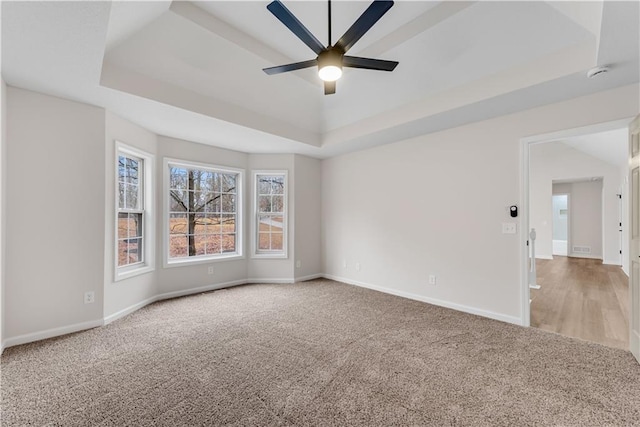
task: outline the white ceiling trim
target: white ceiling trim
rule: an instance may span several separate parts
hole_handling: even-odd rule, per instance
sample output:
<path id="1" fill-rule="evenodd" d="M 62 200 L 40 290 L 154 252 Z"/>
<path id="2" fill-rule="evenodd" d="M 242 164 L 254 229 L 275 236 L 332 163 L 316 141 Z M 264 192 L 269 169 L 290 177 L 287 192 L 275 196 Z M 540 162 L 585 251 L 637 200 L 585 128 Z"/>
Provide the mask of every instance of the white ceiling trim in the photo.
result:
<path id="1" fill-rule="evenodd" d="M 148 76 L 104 62 L 100 83 L 102 86 L 125 92 L 197 113 L 230 123 L 243 126 L 291 140 L 300 142 L 314 146 L 320 146 L 320 136 L 316 133 L 301 129 L 292 125 L 227 102 L 198 94 L 163 81 L 156 80 Z"/>
<path id="2" fill-rule="evenodd" d="M 406 24 L 393 31 L 361 51 L 358 56 L 371 57 L 378 57 L 397 46 L 443 22 L 478 2 L 474 1 L 445 1 L 430 9 Z"/>
<path id="3" fill-rule="evenodd" d="M 426 99 L 399 108 L 326 133 L 322 141 L 323 146 L 340 143 L 361 137 L 364 131 L 371 134 L 393 127 L 438 114 L 534 85 L 542 82 L 559 78 L 574 73 L 579 70 L 586 70 L 594 65 L 595 44 L 591 41 L 564 49 L 547 56 L 510 69 L 431 96 Z"/>

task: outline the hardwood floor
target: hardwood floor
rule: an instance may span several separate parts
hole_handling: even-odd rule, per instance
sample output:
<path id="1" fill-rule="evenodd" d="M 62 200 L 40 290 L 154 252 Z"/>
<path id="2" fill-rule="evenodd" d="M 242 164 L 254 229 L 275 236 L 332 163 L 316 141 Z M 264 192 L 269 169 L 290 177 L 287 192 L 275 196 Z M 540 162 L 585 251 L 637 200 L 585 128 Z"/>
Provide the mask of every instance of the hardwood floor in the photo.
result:
<path id="1" fill-rule="evenodd" d="M 619 266 L 603 265 L 601 260 L 555 256 L 553 260 L 536 259 L 537 282 L 542 288 L 538 290 L 531 289 L 531 326 L 623 349 L 629 349 L 628 336 L 629 297 L 628 278 Z"/>

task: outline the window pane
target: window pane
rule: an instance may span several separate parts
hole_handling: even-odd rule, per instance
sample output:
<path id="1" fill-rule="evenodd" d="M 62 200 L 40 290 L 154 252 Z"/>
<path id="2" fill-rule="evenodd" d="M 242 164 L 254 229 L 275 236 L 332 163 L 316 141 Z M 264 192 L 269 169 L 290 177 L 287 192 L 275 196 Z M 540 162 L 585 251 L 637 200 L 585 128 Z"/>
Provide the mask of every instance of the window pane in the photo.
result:
<path id="1" fill-rule="evenodd" d="M 188 229 L 187 224 L 187 214 L 182 214 L 172 213 L 170 215 L 169 226 L 169 230 L 170 234 L 186 234 Z"/>
<path id="2" fill-rule="evenodd" d="M 126 181 L 133 184 L 138 184 L 139 173 L 140 161 L 130 158 L 126 158 L 126 171 L 127 177 Z"/>
<path id="3" fill-rule="evenodd" d="M 124 237 L 142 237 L 142 215 L 135 213 L 130 213 L 127 218 L 128 234 Z"/>
<path id="4" fill-rule="evenodd" d="M 196 256 L 205 255 L 206 255 L 206 236 L 204 235 L 195 235 L 194 238 L 195 240 Z"/>
<path id="5" fill-rule="evenodd" d="M 271 216 L 267 215 L 259 215 L 258 218 L 259 230 L 257 231 L 262 232 L 270 232 Z"/>
<path id="6" fill-rule="evenodd" d="M 283 234 L 281 233 L 272 233 L 271 236 L 271 250 L 282 250 L 283 248 Z"/>
<path id="7" fill-rule="evenodd" d="M 218 213 L 221 211 L 220 194 L 218 193 L 208 193 L 206 205 L 205 203 L 205 212 L 213 212 Z"/>
<path id="8" fill-rule="evenodd" d="M 125 184 L 119 181 L 118 186 L 118 209 L 122 209 L 125 208 Z"/>
<path id="9" fill-rule="evenodd" d="M 282 196 L 272 196 L 272 211 L 274 212 L 278 212 L 280 213 L 284 211 L 284 197 Z"/>
<path id="10" fill-rule="evenodd" d="M 171 167 L 169 177 L 169 185 L 171 189 L 182 190 L 187 190 L 187 169 Z"/>
<path id="11" fill-rule="evenodd" d="M 180 257 L 199 256 L 219 254 L 225 251 L 236 251 L 236 242 L 237 186 L 237 174 L 227 174 L 208 170 L 193 168 L 178 168 L 170 167 L 171 178 L 170 213 L 170 231 L 171 237 L 178 237 L 179 233 L 186 233 L 187 237 L 181 240 L 172 239 L 173 248 L 172 257 Z"/>
<path id="12" fill-rule="evenodd" d="M 206 229 L 205 233 L 210 234 L 220 234 L 221 230 L 220 215 L 210 214 L 205 214 Z"/>
<path id="13" fill-rule="evenodd" d="M 258 194 L 264 195 L 269 194 L 270 194 L 271 188 L 271 183 L 267 176 L 258 175 Z"/>
<path id="14" fill-rule="evenodd" d="M 213 186 L 212 191 L 218 193 L 222 191 L 221 188 L 222 188 L 221 183 L 221 174 L 216 172 L 214 172 L 212 178 Z"/>
<path id="15" fill-rule="evenodd" d="M 202 235 L 200 234 L 205 234 L 206 230 L 206 226 L 205 215 L 203 214 L 193 214 L 193 217 L 195 221 L 194 233 L 192 234 Z"/>
<path id="16" fill-rule="evenodd" d="M 207 253 L 210 254 L 218 254 L 222 252 L 222 236 L 218 234 L 213 234 L 215 235 L 209 235 L 207 239 Z"/>
<path id="17" fill-rule="evenodd" d="M 137 238 L 135 239 L 130 239 L 126 240 L 128 247 L 128 264 L 138 263 L 142 261 L 142 238 Z"/>
<path id="18" fill-rule="evenodd" d="M 271 175 L 257 175 L 257 188 L 256 201 L 258 214 L 257 217 L 257 240 L 256 245 L 257 251 L 272 252 L 282 252 L 284 248 L 285 231 L 284 229 L 285 207 L 285 192 L 286 178 L 284 174 L 275 174 Z"/>
<path id="19" fill-rule="evenodd" d="M 284 176 L 273 176 L 272 179 L 271 190 L 272 194 L 284 194 Z"/>
<path id="20" fill-rule="evenodd" d="M 204 212 L 205 206 L 207 202 L 209 199 L 208 197 L 210 193 L 201 191 L 195 191 L 194 194 L 193 207 L 193 211 L 196 212 Z"/>
<path id="21" fill-rule="evenodd" d="M 145 209 L 143 196 L 144 188 L 144 160 L 118 151 L 116 170 L 118 184 L 116 189 L 117 207 L 116 243 L 117 253 L 117 264 L 120 267 L 144 262 L 144 255 L 143 251 L 145 243 L 143 239 Z M 139 211 L 134 213 L 132 210 Z"/>
<path id="22" fill-rule="evenodd" d="M 237 194 L 236 187 L 236 175 L 228 174 L 221 174 L 221 191 L 224 192 Z"/>
<path id="23" fill-rule="evenodd" d="M 277 215 L 271 217 L 271 231 L 273 232 L 277 232 L 282 233 L 283 231 L 283 227 L 284 217 L 282 216 L 277 216 Z"/>
<path id="24" fill-rule="evenodd" d="M 222 212 L 233 213 L 236 211 L 235 195 L 225 194 L 224 193 L 221 197 L 221 204 Z"/>
<path id="25" fill-rule="evenodd" d="M 269 250 L 270 248 L 270 234 L 268 233 L 259 233 L 259 237 L 258 248 L 260 250 Z"/>
<path id="26" fill-rule="evenodd" d="M 126 241 L 122 240 L 118 240 L 117 242 L 118 248 L 118 266 L 122 266 L 127 265 L 127 248 L 128 246 Z"/>
<path id="27" fill-rule="evenodd" d="M 236 248 L 236 244 L 235 239 L 236 235 L 234 234 L 225 234 L 223 235 L 222 236 L 222 252 L 235 252 Z"/>
<path id="28" fill-rule="evenodd" d="M 222 227 L 222 233 L 234 233 L 236 232 L 235 223 L 235 215 L 223 215 L 225 214 L 221 215 Z"/>
<path id="29" fill-rule="evenodd" d="M 202 171 L 199 177 L 199 189 L 204 192 L 210 192 L 214 191 L 214 173 L 209 171 Z"/>
<path id="30" fill-rule="evenodd" d="M 169 249 L 169 257 L 174 258 L 184 257 L 188 256 L 188 241 L 186 235 L 178 236 L 174 235 L 170 236 Z"/>
<path id="31" fill-rule="evenodd" d="M 169 208 L 171 212 L 185 212 L 187 209 L 187 192 L 182 190 L 170 190 L 169 193 L 170 199 L 169 203 L 171 204 Z"/>
<path id="32" fill-rule="evenodd" d="M 117 237 L 120 238 L 128 237 L 128 214 L 126 213 L 118 213 L 118 222 Z"/>
<path id="33" fill-rule="evenodd" d="M 137 185 L 129 184 L 125 184 L 125 208 L 130 209 L 139 209 L 139 188 Z"/>
<path id="34" fill-rule="evenodd" d="M 271 196 L 259 196 L 258 201 L 258 211 L 261 212 L 271 212 L 272 208 L 271 204 L 272 204 Z"/>
<path id="35" fill-rule="evenodd" d="M 187 248 L 188 256 L 195 256 L 196 254 L 195 240 L 195 236 L 192 234 L 188 234 L 187 237 Z"/>
<path id="36" fill-rule="evenodd" d="M 123 156 L 119 156 L 118 159 L 118 181 L 121 182 L 125 182 L 126 175 L 125 162 L 125 157 Z"/>

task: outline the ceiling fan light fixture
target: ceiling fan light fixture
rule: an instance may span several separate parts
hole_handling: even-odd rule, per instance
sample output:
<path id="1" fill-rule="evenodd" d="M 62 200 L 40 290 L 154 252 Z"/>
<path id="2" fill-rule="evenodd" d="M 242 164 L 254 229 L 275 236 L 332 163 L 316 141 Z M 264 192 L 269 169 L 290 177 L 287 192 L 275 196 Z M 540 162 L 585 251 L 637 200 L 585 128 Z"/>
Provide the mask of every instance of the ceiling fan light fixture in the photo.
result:
<path id="1" fill-rule="evenodd" d="M 342 61 L 343 53 L 342 53 L 336 49 L 330 48 L 318 54 L 318 73 L 320 78 L 324 81 L 328 81 L 330 82 L 338 80 L 342 75 Z"/>
<path id="2" fill-rule="evenodd" d="M 319 69 L 318 73 L 320 78 L 324 81 L 329 81 L 329 82 L 338 80 L 342 75 L 342 71 L 341 67 L 333 65 L 328 65 Z"/>

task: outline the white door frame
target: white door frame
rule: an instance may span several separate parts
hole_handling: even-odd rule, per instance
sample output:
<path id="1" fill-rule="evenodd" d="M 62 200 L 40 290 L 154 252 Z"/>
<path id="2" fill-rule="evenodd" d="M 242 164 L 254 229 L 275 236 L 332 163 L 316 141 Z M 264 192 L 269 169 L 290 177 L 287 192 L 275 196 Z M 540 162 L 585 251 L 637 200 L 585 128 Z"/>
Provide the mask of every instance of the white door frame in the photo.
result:
<path id="1" fill-rule="evenodd" d="M 526 327 L 530 326 L 530 292 L 528 280 L 529 264 L 529 247 L 527 243 L 529 239 L 530 226 L 529 219 L 529 196 L 529 174 L 530 170 L 529 163 L 530 155 L 529 153 L 531 145 L 541 143 L 548 142 L 560 139 L 584 135 L 594 133 L 604 132 L 628 127 L 634 117 L 565 130 L 522 138 L 520 140 L 521 164 L 521 198 L 520 203 L 522 216 L 520 225 L 522 232 L 520 233 L 521 253 L 520 257 L 521 277 L 521 325 Z"/>

